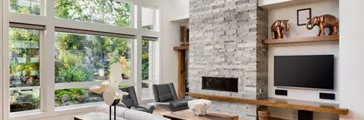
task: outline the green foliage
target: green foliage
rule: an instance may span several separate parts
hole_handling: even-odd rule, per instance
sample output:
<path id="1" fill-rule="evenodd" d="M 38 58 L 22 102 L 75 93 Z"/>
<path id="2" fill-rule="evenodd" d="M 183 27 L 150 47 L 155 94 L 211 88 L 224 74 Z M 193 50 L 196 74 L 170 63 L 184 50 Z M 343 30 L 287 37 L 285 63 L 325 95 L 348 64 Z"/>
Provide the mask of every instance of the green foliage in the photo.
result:
<path id="1" fill-rule="evenodd" d="M 146 40 L 142 40 L 142 80 L 148 80 L 149 78 L 149 41 Z"/>
<path id="2" fill-rule="evenodd" d="M 130 25 L 131 17 L 131 8 L 130 4 L 121 2 L 116 0 L 56 0 L 55 5 L 56 16 L 60 18 L 70 19 L 75 20 L 92 22 L 109 24 L 121 26 L 128 26 Z"/>
<path id="3" fill-rule="evenodd" d="M 70 68 L 69 68 L 62 70 L 57 73 L 56 80 L 58 81 L 55 81 L 61 83 L 68 82 L 83 82 L 92 78 L 92 71 L 88 70 L 87 68 L 77 67 L 72 67 Z"/>
<path id="4" fill-rule="evenodd" d="M 70 98 L 72 102 L 77 104 L 81 102 L 83 97 L 87 96 L 87 94 L 85 93 L 87 93 L 84 89 L 80 88 L 73 88 L 71 89 L 56 90 L 55 93 L 56 101 L 58 104 L 62 104 L 61 97 L 62 99 L 62 96 L 66 94 L 66 95 L 70 96 Z"/>
<path id="5" fill-rule="evenodd" d="M 10 0 L 10 5 L 11 11 L 17 12 L 18 13 L 27 14 L 31 14 L 40 15 L 40 8 L 38 4 L 37 6 L 36 3 L 40 4 L 38 3 L 40 2 L 35 2 L 35 1 L 28 3 L 30 4 L 28 5 L 32 7 L 24 6 L 21 6 L 17 4 L 18 2 L 18 0 Z"/>
<path id="6" fill-rule="evenodd" d="M 125 84 L 120 84 L 119 83 L 118 88 L 126 88 L 130 86 L 126 84 Z"/>

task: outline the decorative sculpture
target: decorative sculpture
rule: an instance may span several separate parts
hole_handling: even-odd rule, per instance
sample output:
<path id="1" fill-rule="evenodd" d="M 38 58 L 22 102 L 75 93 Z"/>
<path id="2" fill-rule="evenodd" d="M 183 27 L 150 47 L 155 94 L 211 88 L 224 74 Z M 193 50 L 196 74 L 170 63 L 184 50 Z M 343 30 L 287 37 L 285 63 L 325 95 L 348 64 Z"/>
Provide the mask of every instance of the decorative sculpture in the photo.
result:
<path id="1" fill-rule="evenodd" d="M 325 35 L 325 31 L 324 28 L 329 28 L 329 35 L 337 35 L 338 33 L 338 27 L 339 23 L 338 19 L 334 16 L 333 15 L 325 14 L 326 15 L 316 16 L 312 18 L 313 19 L 308 18 L 308 23 L 307 21 L 306 27 L 308 30 L 312 30 L 316 25 L 319 26 L 320 29 L 319 30 L 318 36 L 323 36 Z M 310 25 L 312 26 L 309 26 Z"/>
<path id="2" fill-rule="evenodd" d="M 188 101 L 188 105 L 189 109 L 191 109 L 194 113 L 196 115 L 206 115 L 208 109 L 211 105 L 211 101 L 210 100 L 200 99 L 196 99 L 198 100 L 194 100 Z"/>
<path id="3" fill-rule="evenodd" d="M 272 39 L 278 39 L 283 38 L 284 31 L 288 31 L 290 30 L 290 26 L 288 22 L 290 20 L 278 20 L 274 22 L 271 27 Z"/>
<path id="4" fill-rule="evenodd" d="M 110 110 L 109 114 L 110 116 L 110 120 L 111 120 L 111 107 L 114 106 L 114 119 L 116 119 L 116 106 L 122 99 L 124 95 L 128 95 L 129 94 L 120 90 L 119 90 L 118 86 L 119 84 L 122 80 L 121 74 L 122 72 L 122 67 L 120 63 L 115 63 L 110 66 L 110 69 L 111 75 L 108 81 L 106 81 L 102 82 L 100 86 L 92 86 L 90 89 L 91 92 L 99 94 L 103 93 L 104 102 L 108 105 L 110 106 Z"/>

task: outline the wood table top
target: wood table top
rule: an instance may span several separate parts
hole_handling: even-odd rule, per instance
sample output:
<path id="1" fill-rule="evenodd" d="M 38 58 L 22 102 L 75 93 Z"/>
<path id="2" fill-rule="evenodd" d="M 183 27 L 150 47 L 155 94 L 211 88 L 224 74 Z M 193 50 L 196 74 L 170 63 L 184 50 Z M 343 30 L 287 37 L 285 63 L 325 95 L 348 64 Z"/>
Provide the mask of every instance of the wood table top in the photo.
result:
<path id="1" fill-rule="evenodd" d="M 194 114 L 191 110 L 187 109 L 188 110 L 184 110 L 173 112 L 164 112 L 160 114 L 164 116 L 164 117 L 176 119 L 185 120 L 238 120 L 238 116 L 237 115 L 233 115 L 224 113 L 213 112 L 209 112 L 204 116 L 198 116 L 194 115 Z"/>

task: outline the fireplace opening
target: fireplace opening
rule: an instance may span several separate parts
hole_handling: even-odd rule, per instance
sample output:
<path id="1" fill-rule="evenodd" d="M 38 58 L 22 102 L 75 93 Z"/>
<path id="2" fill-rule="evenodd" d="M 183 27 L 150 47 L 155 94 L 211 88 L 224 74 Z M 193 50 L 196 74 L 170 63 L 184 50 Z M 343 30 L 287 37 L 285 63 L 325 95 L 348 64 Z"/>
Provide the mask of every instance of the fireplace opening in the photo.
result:
<path id="1" fill-rule="evenodd" d="M 202 89 L 210 90 L 223 91 L 234 92 L 238 92 L 238 78 L 233 78 L 215 77 L 202 77 Z"/>

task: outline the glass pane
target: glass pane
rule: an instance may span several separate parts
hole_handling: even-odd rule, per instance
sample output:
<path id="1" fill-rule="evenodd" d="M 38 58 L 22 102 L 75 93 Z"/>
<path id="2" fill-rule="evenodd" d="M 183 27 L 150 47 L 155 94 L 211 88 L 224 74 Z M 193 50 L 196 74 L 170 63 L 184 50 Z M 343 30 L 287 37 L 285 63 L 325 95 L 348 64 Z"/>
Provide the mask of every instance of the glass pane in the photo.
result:
<path id="1" fill-rule="evenodd" d="M 120 62 L 122 65 L 122 73 L 120 73 L 125 81 L 131 76 L 131 66 L 130 62 L 131 56 L 131 47 L 130 40 L 125 38 L 121 38 L 101 36 L 88 35 L 65 33 L 57 33 L 56 43 L 56 59 L 55 63 L 56 67 L 55 70 L 56 76 L 55 74 L 56 83 L 80 82 L 101 81 L 107 80 L 110 75 L 110 65 L 114 63 Z"/>
<path id="2" fill-rule="evenodd" d="M 131 18 L 131 4 L 118 1 L 119 0 L 55 0 L 55 12 L 56 17 L 61 18 L 75 20 L 79 21 L 83 21 L 95 23 L 102 23 L 119 26 L 128 27 L 132 27 L 130 26 Z"/>
<path id="3" fill-rule="evenodd" d="M 142 84 L 141 82 L 142 88 L 141 92 L 142 94 L 142 99 L 146 99 L 151 98 L 153 97 L 152 88 L 152 84 L 151 80 L 153 79 L 152 76 L 152 71 L 153 71 L 151 66 L 152 66 L 153 51 L 152 49 L 153 41 L 143 40 L 142 41 Z"/>
<path id="4" fill-rule="evenodd" d="M 13 12 L 25 14 L 41 15 L 40 14 L 40 0 L 10 0 L 10 11 Z"/>
<path id="5" fill-rule="evenodd" d="M 9 48 L 10 70 L 10 82 L 9 86 L 12 87 L 38 86 L 40 85 L 39 66 L 39 55 L 40 57 L 39 51 L 40 31 L 36 30 L 25 29 L 15 28 L 10 28 Z"/>
<path id="6" fill-rule="evenodd" d="M 58 107 L 63 106 L 67 106 L 81 104 L 97 102 L 99 102 L 103 101 L 102 95 L 96 94 L 89 91 L 89 89 L 83 88 L 74 88 L 70 89 L 67 89 L 55 90 L 55 106 Z"/>
<path id="7" fill-rule="evenodd" d="M 143 100 L 153 98 L 153 97 L 152 82 L 144 80 L 143 82 L 142 80 L 142 88 L 141 92 L 142 94 L 142 98 Z"/>
<path id="8" fill-rule="evenodd" d="M 40 86 L 40 82 L 39 63 L 40 63 L 39 59 L 40 53 L 39 55 L 40 30 L 35 30 L 16 28 L 10 28 L 9 37 L 9 44 L 10 78 L 9 82 L 10 92 L 10 112 L 14 112 L 30 110 L 39 109 L 40 99 L 40 95 L 39 88 L 35 89 L 23 89 L 22 87 Z"/>
<path id="9" fill-rule="evenodd" d="M 155 20 L 154 20 L 155 18 L 154 13 L 154 9 L 153 9 L 142 7 L 142 23 L 141 25 L 143 29 L 152 30 L 154 30 L 154 24 Z"/>
<path id="10" fill-rule="evenodd" d="M 10 90 L 10 112 L 16 112 L 25 111 L 29 110 L 40 109 L 40 90 L 38 89 L 25 89 L 23 90 Z"/>
<path id="11" fill-rule="evenodd" d="M 149 53 L 150 55 L 149 50 L 150 52 L 149 41 L 147 40 L 142 40 L 142 80 L 149 80 L 149 68 L 150 70 L 149 63 Z"/>

